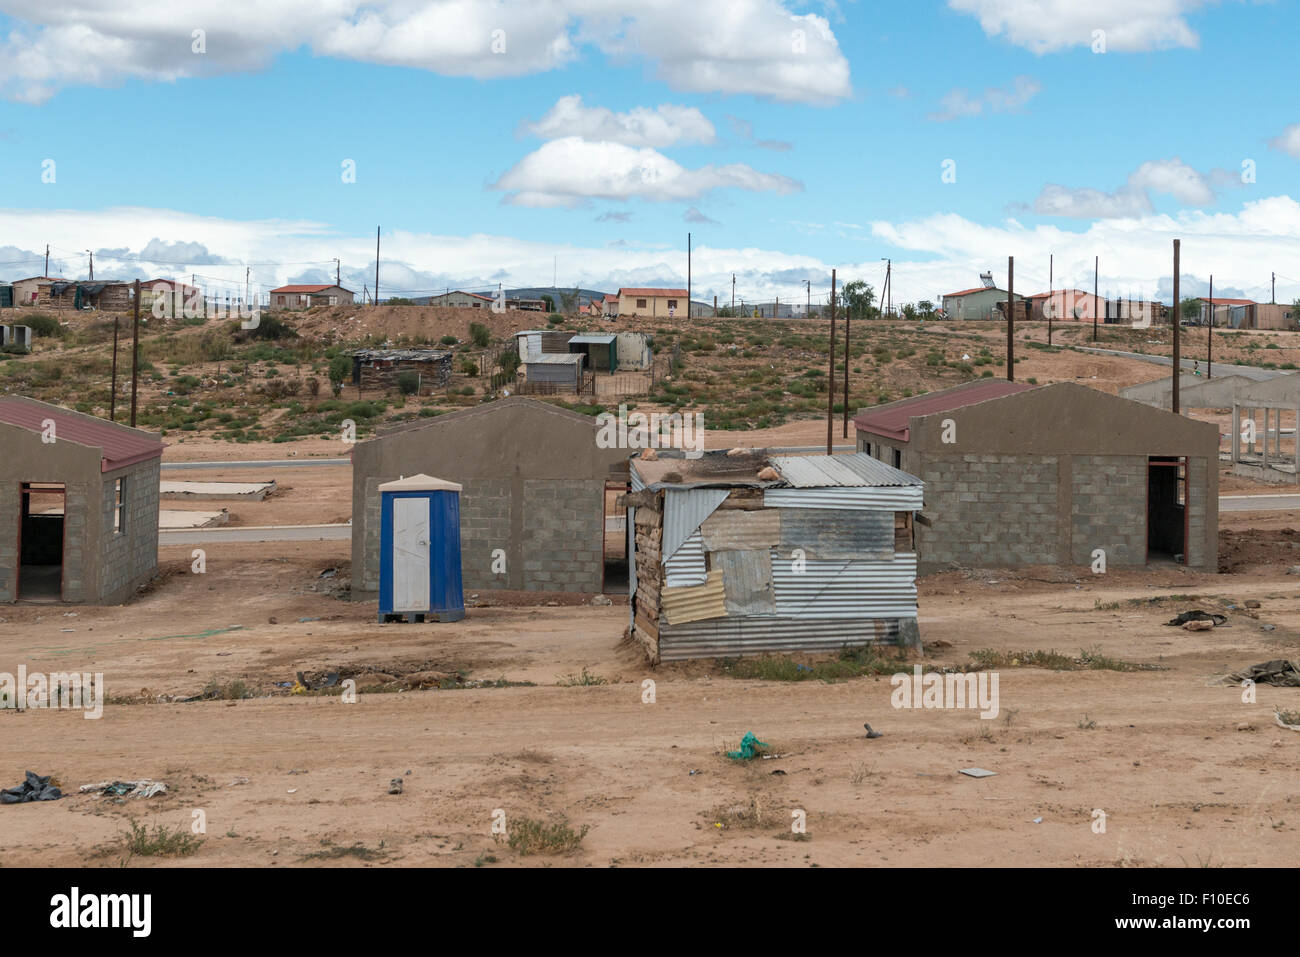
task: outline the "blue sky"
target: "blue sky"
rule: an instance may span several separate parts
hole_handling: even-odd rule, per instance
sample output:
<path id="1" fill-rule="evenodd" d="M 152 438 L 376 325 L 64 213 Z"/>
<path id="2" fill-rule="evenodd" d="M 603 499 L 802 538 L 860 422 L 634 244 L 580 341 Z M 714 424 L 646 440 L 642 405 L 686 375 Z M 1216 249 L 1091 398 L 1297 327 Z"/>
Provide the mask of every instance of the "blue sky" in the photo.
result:
<path id="1" fill-rule="evenodd" d="M 1104 287 L 1120 294 L 1168 295 L 1170 238 L 1183 238 L 1185 289 L 1215 274 L 1216 290 L 1266 298 L 1270 270 L 1279 272 L 1279 298 L 1300 297 L 1300 100 L 1294 94 L 1292 41 L 1300 32 L 1296 5 L 1235 0 L 1095 0 L 1084 13 L 1064 0 L 924 0 L 895 4 L 861 2 L 536 0 L 528 4 L 435 0 L 413 21 L 408 6 L 390 2 L 176 3 L 163 15 L 125 0 L 110 14 L 83 0 L 48 9 L 30 0 L 0 0 L 0 257 L 0 278 L 37 274 L 47 241 L 62 274 L 85 275 L 85 249 L 96 250 L 96 276 L 203 274 L 213 284 L 242 282 L 246 263 L 260 286 L 331 275 L 336 255 L 349 287 L 373 277 L 375 225 L 384 226 L 383 289 L 417 294 L 446 286 L 549 285 L 554 261 L 561 285 L 684 284 L 686 230 L 694 233 L 696 298 L 729 293 L 732 271 L 749 298 L 802 297 L 803 277 L 824 295 L 829 268 L 879 284 L 882 256 L 894 259 L 896 303 L 975 285 L 983 268 L 1004 279 L 1008 254 L 1016 255 L 1020 290 L 1046 286 L 1048 254 L 1057 256 L 1056 285 L 1091 283 L 1092 256 L 1101 255 Z M 344 161 L 355 161 L 355 183 L 341 178 Z M 194 53 L 193 30 L 202 28 L 206 47 Z"/>

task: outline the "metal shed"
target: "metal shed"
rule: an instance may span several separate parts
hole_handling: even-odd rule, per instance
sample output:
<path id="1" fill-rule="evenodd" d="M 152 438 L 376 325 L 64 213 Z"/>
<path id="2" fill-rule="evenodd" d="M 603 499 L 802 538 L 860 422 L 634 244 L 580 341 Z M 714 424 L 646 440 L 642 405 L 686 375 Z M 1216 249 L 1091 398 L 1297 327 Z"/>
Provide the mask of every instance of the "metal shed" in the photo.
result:
<path id="1" fill-rule="evenodd" d="M 581 386 L 584 358 L 583 354 L 544 354 L 529 359 L 525 364 L 527 382 L 531 385 L 542 384 L 577 389 Z"/>
<path id="2" fill-rule="evenodd" d="M 571 354 L 581 354 L 587 357 L 586 367 L 594 371 L 613 372 L 618 368 L 616 341 L 618 337 L 614 334 L 590 334 L 586 335 L 576 335 L 568 340 L 568 349 Z"/>
<path id="3" fill-rule="evenodd" d="M 632 492 L 627 496 L 632 562 L 630 628 L 651 661 L 796 651 L 825 652 L 874 643 L 917 644 L 916 556 L 913 543 L 913 517 L 923 504 L 922 480 L 860 453 L 838 456 L 767 456 L 760 452 L 738 457 L 715 451 L 691 461 L 675 450 L 659 450 L 657 460 L 631 459 Z"/>
<path id="4" fill-rule="evenodd" d="M 381 499 L 379 622 L 392 620 L 452 622 L 465 616 L 461 567 L 459 484 L 420 474 L 378 486 Z"/>

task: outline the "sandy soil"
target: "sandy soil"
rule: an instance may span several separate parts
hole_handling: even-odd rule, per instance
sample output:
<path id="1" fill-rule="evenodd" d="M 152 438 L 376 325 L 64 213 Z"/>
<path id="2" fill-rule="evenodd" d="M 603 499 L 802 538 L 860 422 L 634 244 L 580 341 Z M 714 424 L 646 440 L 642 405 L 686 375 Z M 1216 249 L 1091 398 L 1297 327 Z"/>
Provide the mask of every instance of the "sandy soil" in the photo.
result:
<path id="1" fill-rule="evenodd" d="M 974 650 L 1087 649 L 1166 670 L 1131 673 L 1003 668 L 999 717 L 985 722 L 974 711 L 894 710 L 888 678 L 792 683 L 733 679 L 708 661 L 650 669 L 622 639 L 627 607 L 516 605 L 497 595 L 458 624 L 419 626 L 374 623 L 375 605 L 343 602 L 324 591 L 348 574 L 343 542 L 210 548 L 206 575 L 190 574 L 188 549 L 164 549 L 165 576 L 153 590 L 123 608 L 6 607 L 0 637 L 2 668 L 103 671 L 109 695 L 146 703 L 109 704 L 98 722 L 72 712 L 0 712 L 0 776 L 16 785 L 25 769 L 55 775 L 73 795 L 57 802 L 3 807 L 7 864 L 118 865 L 115 844 L 130 819 L 187 829 L 197 808 L 206 813 L 207 841 L 181 866 L 286 866 L 343 863 L 468 865 L 494 856 L 501 865 L 719 864 L 774 865 L 1288 865 L 1296 860 L 1300 736 L 1273 725 L 1272 706 L 1300 707 L 1300 691 L 1260 687 L 1256 704 L 1242 704 L 1240 689 L 1211 686 L 1210 677 L 1266 659 L 1300 656 L 1300 584 L 1283 574 L 1275 547 L 1237 575 L 1207 576 L 1171 568 L 1094 577 L 1085 572 L 947 573 L 923 581 L 921 625 L 931 663 L 963 663 Z M 433 670 L 535 685 L 361 694 L 353 705 L 334 697 L 292 696 L 275 684 L 325 669 L 397 674 Z M 579 849 L 562 857 L 520 856 L 490 836 L 496 808 L 515 818 L 561 815 L 591 829 Z M 1259 612 L 1232 612 L 1228 627 L 1192 634 L 1161 623 L 1186 606 L 1215 607 L 1211 596 L 1261 600 Z M 167 795 L 119 803 L 75 793 L 84 782 L 128 778 L 164 779 Z M 241 701 L 156 702 L 238 678 L 260 696 Z M 722 756 L 751 730 L 784 757 L 745 765 Z M 757 806 L 758 825 L 723 824 L 728 809 Z M 793 809 L 806 811 L 809 840 L 789 840 Z M 583 669 L 608 681 L 598 686 L 557 686 Z M 976 781 L 955 772 L 971 765 L 995 770 L 998 776 Z M 642 704 L 642 681 L 656 681 L 656 704 Z M 1094 808 L 1108 815 L 1105 834 L 1091 830 Z M 864 720 L 885 734 L 875 741 L 863 737 Z M 404 777 L 404 794 L 386 794 L 393 777 Z"/>

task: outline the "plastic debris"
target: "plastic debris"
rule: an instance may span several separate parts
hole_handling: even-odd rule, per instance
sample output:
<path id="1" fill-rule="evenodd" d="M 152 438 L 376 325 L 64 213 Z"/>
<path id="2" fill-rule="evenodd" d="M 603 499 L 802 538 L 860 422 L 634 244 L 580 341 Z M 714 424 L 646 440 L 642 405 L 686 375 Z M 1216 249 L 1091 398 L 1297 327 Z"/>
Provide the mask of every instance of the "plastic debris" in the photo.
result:
<path id="1" fill-rule="evenodd" d="M 403 791 L 403 778 L 399 777 L 391 779 L 389 788 L 388 789 L 388 794 L 393 795 L 400 795 Z"/>
<path id="2" fill-rule="evenodd" d="M 1215 627 L 1225 624 L 1227 620 L 1227 616 L 1219 614 L 1209 613 L 1199 610 L 1190 610 L 1181 613 L 1165 624 L 1169 626 L 1181 626 L 1193 621 L 1204 621 L 1209 622 Z"/>
<path id="3" fill-rule="evenodd" d="M 147 779 L 136 781 L 106 781 L 93 784 L 82 785 L 79 789 L 79 793 L 98 793 L 118 797 L 148 798 L 167 791 L 166 783 Z"/>
<path id="4" fill-rule="evenodd" d="M 863 723 L 867 733 L 866 736 L 869 739 L 875 739 L 883 736 L 883 733 L 872 729 L 869 723 Z"/>
<path id="5" fill-rule="evenodd" d="M 769 748 L 768 744 L 760 741 L 752 732 L 746 732 L 742 739 L 738 750 L 727 752 L 727 756 L 733 760 L 750 760 L 759 755 L 760 751 Z"/>
<path id="6" fill-rule="evenodd" d="M 996 773 L 988 770 L 976 767 L 960 769 L 959 773 L 975 778 L 983 778 L 996 775 Z"/>
<path id="7" fill-rule="evenodd" d="M 59 788 L 50 784 L 51 776 L 38 776 L 34 772 L 26 771 L 24 782 L 18 786 L 0 791 L 0 804 L 10 804 L 57 800 L 63 796 Z"/>

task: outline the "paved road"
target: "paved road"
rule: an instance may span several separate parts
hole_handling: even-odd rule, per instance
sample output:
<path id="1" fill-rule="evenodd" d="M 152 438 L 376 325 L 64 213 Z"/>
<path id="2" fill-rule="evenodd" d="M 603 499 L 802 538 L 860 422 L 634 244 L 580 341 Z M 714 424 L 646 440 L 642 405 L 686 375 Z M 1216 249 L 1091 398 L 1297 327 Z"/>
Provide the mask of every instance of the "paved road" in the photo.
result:
<path id="1" fill-rule="evenodd" d="M 162 463 L 162 470 L 187 470 L 192 469 L 215 470 L 246 468 L 303 467 L 318 467 L 351 466 L 351 458 L 306 458 L 301 459 L 267 460 L 258 461 L 248 460 L 226 461 L 172 462 Z"/>
<path id="2" fill-rule="evenodd" d="M 1275 494 L 1234 496 L 1221 496 L 1219 500 L 1219 512 L 1230 512 L 1287 510 L 1300 509 L 1300 494 Z"/>
<path id="3" fill-rule="evenodd" d="M 324 541 L 347 541 L 351 539 L 351 526 L 346 524 L 325 524 L 298 526 L 248 526 L 244 527 L 159 530 L 159 545 L 217 544 L 247 542 Z"/>
<path id="4" fill-rule="evenodd" d="M 1252 366 L 1225 364 L 1214 361 L 1212 371 L 1217 376 L 1239 375 L 1254 380 L 1265 380 L 1288 374 L 1289 371 L 1264 369 Z M 1082 351 L 1136 359 L 1172 368 L 1172 357 L 1157 356 L 1140 353 L 1089 347 L 1079 346 L 1075 348 Z M 1205 363 L 1198 358 L 1184 359 L 1180 360 L 1183 368 L 1190 371 L 1194 368 L 1194 363 L 1199 362 L 1203 374 L 1205 370 Z"/>

